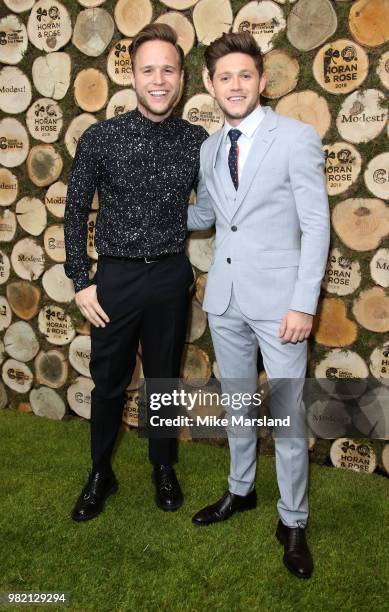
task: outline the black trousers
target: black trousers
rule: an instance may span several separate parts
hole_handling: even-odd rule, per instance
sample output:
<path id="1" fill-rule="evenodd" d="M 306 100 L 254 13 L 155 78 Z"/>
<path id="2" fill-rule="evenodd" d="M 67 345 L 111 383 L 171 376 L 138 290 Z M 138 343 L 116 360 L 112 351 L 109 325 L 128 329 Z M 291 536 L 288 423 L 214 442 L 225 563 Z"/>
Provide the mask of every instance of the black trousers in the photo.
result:
<path id="1" fill-rule="evenodd" d="M 148 379 L 178 378 L 185 339 L 191 286 L 194 280 L 191 265 L 186 255 L 182 253 L 165 258 L 153 263 L 138 262 L 103 257 L 99 258 L 96 276 L 97 298 L 101 306 L 111 320 L 105 328 L 92 326 L 91 333 L 91 352 L 90 371 L 95 386 L 92 392 L 91 403 L 91 452 L 93 469 L 105 471 L 110 468 L 111 456 L 121 423 L 126 389 L 130 383 L 134 370 L 139 341 L 141 345 L 144 376 Z M 177 438 L 149 438 L 149 458 L 152 464 L 173 464 L 177 459 Z"/>

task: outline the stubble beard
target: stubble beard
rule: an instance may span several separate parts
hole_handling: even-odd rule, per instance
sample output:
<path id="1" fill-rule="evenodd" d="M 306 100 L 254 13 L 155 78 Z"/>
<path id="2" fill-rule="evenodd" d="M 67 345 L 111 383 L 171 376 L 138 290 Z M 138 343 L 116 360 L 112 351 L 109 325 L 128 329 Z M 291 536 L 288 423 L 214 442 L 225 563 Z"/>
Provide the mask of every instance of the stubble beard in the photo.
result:
<path id="1" fill-rule="evenodd" d="M 224 114 L 227 121 L 229 121 L 229 119 L 235 119 L 233 120 L 239 119 L 243 120 L 249 115 L 256 109 L 260 102 L 259 98 L 255 100 L 248 106 L 246 110 L 242 112 L 238 112 L 234 114 L 230 114 L 230 111 L 223 105 L 219 103 L 219 105 Z"/>
<path id="2" fill-rule="evenodd" d="M 140 103 L 147 111 L 155 116 L 162 116 L 171 114 L 177 103 L 179 99 L 180 93 L 180 88 L 177 88 L 173 95 L 168 102 L 166 107 L 162 108 L 153 108 L 149 103 L 147 99 L 141 94 L 135 90 L 137 97 L 138 103 Z"/>

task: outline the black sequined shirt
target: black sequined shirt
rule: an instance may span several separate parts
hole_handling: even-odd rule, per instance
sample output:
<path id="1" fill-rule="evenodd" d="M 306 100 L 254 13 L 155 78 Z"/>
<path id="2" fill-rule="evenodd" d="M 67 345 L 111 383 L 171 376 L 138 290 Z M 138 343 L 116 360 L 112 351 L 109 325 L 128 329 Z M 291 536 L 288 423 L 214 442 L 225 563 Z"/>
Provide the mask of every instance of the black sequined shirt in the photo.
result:
<path id="1" fill-rule="evenodd" d="M 187 121 L 171 116 L 161 122 L 154 122 L 145 117 L 139 110 L 134 110 L 89 127 L 79 139 L 69 178 L 65 211 L 65 236 L 66 262 L 64 266 L 66 275 L 73 280 L 76 292 L 93 283 L 89 278 L 90 261 L 87 252 L 87 223 L 95 190 L 98 189 L 99 203 L 95 233 L 95 248 L 99 255 L 135 258 L 182 252 L 187 232 L 187 207 L 191 191 L 196 184 L 199 169 L 200 147 L 208 135 L 202 127 L 192 125 Z"/>

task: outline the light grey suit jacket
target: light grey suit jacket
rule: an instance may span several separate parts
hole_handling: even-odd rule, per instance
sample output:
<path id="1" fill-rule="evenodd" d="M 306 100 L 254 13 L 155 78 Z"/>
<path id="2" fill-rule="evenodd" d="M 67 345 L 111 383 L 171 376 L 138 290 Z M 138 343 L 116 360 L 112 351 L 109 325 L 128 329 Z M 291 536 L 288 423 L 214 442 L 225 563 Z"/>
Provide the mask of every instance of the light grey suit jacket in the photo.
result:
<path id="1" fill-rule="evenodd" d="M 219 130 L 203 143 L 200 156 L 200 175 L 197 193 L 197 203 L 188 208 L 188 229 L 192 231 L 216 226 L 215 250 L 208 277 L 203 307 L 206 312 L 220 315 L 228 308 L 232 284 L 242 312 L 251 319 L 273 320 L 281 318 L 289 309 L 315 314 L 328 254 L 330 234 L 330 215 L 324 173 L 324 158 L 321 141 L 314 128 L 299 121 L 276 114 L 270 107 L 264 107 L 265 115 L 255 135 L 249 157 L 244 167 L 238 190 L 234 188 L 229 171 L 225 147 L 221 146 L 224 130 Z"/>

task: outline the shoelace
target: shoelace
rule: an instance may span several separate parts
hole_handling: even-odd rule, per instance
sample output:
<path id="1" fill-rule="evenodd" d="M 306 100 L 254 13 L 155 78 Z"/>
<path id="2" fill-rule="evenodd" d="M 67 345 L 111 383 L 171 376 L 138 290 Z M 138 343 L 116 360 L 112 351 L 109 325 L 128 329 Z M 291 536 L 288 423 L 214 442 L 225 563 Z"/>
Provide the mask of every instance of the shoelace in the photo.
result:
<path id="1" fill-rule="evenodd" d="M 164 472 L 161 472 L 159 477 L 160 479 L 160 484 L 161 488 L 163 488 L 168 491 L 172 490 L 173 486 L 172 481 L 171 483 L 172 475 L 170 472 L 162 471 Z"/>
<path id="2" fill-rule="evenodd" d="M 98 481 L 97 474 L 92 477 L 92 473 L 89 474 L 88 482 L 85 488 L 85 491 L 83 496 L 85 500 L 91 499 L 96 497 L 97 495 L 97 487 Z"/>

